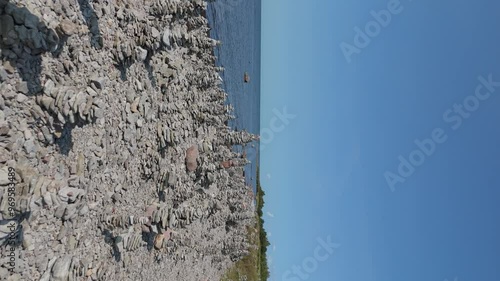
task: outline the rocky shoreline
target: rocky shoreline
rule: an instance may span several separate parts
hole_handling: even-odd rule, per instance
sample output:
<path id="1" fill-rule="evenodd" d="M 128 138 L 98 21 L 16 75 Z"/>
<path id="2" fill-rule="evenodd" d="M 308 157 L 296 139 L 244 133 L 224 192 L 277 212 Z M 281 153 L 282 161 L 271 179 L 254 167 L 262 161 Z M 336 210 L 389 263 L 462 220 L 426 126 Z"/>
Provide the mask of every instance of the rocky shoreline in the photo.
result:
<path id="1" fill-rule="evenodd" d="M 0 244 L 0 280 L 218 280 L 229 266 L 248 252 L 246 226 L 256 221 L 251 190 L 245 184 L 242 167 L 249 161 L 231 150 L 231 145 L 248 143 L 258 138 L 248 133 L 231 131 L 227 124 L 233 109 L 225 104 L 227 95 L 221 88 L 213 50 L 218 42 L 208 37 L 209 26 L 205 16 L 206 2 L 201 0 L 181 1 L 168 0 L 146 1 L 122 0 L 98 1 L 0 0 Z M 14 169 L 14 177 L 9 177 L 9 167 Z"/>

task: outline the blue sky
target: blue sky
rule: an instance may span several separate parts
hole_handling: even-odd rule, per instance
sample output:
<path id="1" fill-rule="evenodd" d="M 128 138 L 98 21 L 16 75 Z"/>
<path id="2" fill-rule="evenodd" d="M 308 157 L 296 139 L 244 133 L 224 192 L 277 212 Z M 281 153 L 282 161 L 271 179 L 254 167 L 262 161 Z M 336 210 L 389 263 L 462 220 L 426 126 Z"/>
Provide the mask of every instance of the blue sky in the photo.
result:
<path id="1" fill-rule="evenodd" d="M 392 15 L 389 23 L 358 53 L 352 55 L 349 64 L 340 47 L 341 42 L 354 45 L 355 27 L 362 29 L 373 19 L 371 11 L 387 10 L 392 1 L 320 0 L 307 2 L 294 0 L 264 0 L 262 4 L 262 46 L 261 133 L 276 118 L 275 109 L 293 114 L 284 130 L 260 137 L 265 148 L 260 154 L 261 182 L 266 192 L 265 225 L 270 237 L 271 280 L 408 281 L 499 280 L 500 228 L 500 172 L 500 87 L 487 98 L 480 100 L 474 92 L 481 83 L 478 76 L 500 81 L 499 15 L 500 1 L 460 1 L 400 0 L 401 13 Z M 396 183 L 392 193 L 384 175 L 388 171 L 398 176 L 399 155 L 408 160 L 410 154 L 418 149 L 414 140 L 432 139 L 432 130 L 440 128 L 447 138 L 434 149 L 423 161 L 405 181 Z M 340 246 L 324 261 L 317 261 L 313 271 L 311 258 L 319 243 L 317 239 L 329 237 Z M 453 106 L 463 104 L 465 99 L 469 102 L 463 114 L 455 110 Z M 294 265 L 308 275 L 300 276 L 292 271 Z M 483 97 L 490 91 L 483 85 L 479 92 Z M 463 122 L 456 129 L 452 128 L 458 117 Z M 447 120 L 443 115 L 448 109 L 452 110 Z"/>

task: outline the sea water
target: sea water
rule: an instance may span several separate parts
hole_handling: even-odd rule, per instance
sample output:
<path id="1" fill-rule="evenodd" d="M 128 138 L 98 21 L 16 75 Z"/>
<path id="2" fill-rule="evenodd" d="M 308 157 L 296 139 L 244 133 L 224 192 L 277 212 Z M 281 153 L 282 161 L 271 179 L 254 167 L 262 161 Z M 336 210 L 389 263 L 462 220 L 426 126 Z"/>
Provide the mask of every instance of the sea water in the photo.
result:
<path id="1" fill-rule="evenodd" d="M 211 29 L 210 33 L 211 37 L 222 42 L 220 46 L 216 47 L 214 53 L 217 58 L 216 65 L 226 68 L 220 75 L 223 81 L 222 86 L 228 95 L 228 103 L 233 105 L 235 109 L 233 114 L 236 118 L 230 121 L 229 126 L 236 130 L 245 130 L 254 134 L 259 134 L 260 128 L 260 94 L 261 40 L 261 0 L 217 0 L 208 4 L 207 15 Z M 245 167 L 245 175 L 247 183 L 255 190 L 256 184 L 256 169 L 258 162 L 259 142 L 253 142 L 243 147 L 236 145 L 234 149 L 242 153 L 244 149 L 251 163 Z M 245 72 L 249 74 L 250 80 L 247 84 L 243 81 Z"/>

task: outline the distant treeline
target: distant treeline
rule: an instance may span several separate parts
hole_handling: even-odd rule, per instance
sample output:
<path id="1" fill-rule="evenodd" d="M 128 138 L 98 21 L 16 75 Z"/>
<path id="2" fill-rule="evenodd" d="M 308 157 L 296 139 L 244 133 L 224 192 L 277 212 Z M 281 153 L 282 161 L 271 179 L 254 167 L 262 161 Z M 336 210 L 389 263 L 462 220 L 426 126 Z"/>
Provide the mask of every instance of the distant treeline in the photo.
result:
<path id="1" fill-rule="evenodd" d="M 269 274 L 269 270 L 267 260 L 267 249 L 270 244 L 267 237 L 267 234 L 264 228 L 263 210 L 264 202 L 265 204 L 264 197 L 265 193 L 260 184 L 260 174 L 259 167 L 257 167 L 257 192 L 256 196 L 258 219 L 258 223 L 260 246 L 259 252 L 260 272 L 260 280 L 264 281 L 268 280 Z"/>

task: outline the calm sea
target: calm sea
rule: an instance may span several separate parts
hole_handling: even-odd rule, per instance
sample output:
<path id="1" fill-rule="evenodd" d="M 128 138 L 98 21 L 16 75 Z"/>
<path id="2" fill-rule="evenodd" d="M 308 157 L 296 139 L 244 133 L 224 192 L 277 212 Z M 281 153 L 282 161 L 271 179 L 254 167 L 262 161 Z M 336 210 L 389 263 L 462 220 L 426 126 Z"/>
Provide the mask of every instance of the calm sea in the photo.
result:
<path id="1" fill-rule="evenodd" d="M 261 19 L 261 0 L 217 0 L 209 4 L 207 14 L 211 30 L 211 37 L 223 42 L 215 51 L 217 59 L 217 65 L 225 68 L 224 72 L 220 74 L 223 80 L 223 87 L 228 94 L 228 102 L 234 106 L 236 119 L 230 122 L 230 126 L 236 130 L 244 130 L 256 134 L 260 133 L 260 97 Z M 256 166 L 258 162 L 258 142 L 253 142 L 244 147 L 234 147 L 239 151 L 246 150 L 248 159 L 253 162 L 245 167 L 247 183 L 255 189 L 256 179 Z M 250 77 L 249 83 L 244 83 L 244 75 L 246 71 Z"/>

